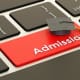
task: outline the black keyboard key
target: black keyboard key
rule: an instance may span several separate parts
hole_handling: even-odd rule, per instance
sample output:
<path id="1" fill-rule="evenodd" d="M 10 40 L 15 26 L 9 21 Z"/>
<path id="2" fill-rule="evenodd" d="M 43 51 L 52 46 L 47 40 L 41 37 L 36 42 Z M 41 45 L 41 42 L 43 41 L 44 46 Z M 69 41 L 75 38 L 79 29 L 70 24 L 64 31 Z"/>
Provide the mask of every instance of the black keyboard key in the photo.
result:
<path id="1" fill-rule="evenodd" d="M 63 8 L 67 11 L 73 16 L 76 17 L 76 16 L 80 16 L 80 0 L 56 0 L 56 4 L 57 3 Z"/>
<path id="2" fill-rule="evenodd" d="M 9 70 L 9 68 L 0 58 L 0 73 L 1 73 L 5 72 Z"/>
<path id="3" fill-rule="evenodd" d="M 47 19 L 49 18 L 62 17 L 66 17 L 63 13 L 58 10 L 55 6 L 50 3 L 47 2 L 47 3 L 42 4 L 32 7 L 25 9 L 23 9 L 19 11 L 13 12 L 11 15 L 22 27 L 23 28 L 27 31 L 28 31 L 38 28 L 45 26 L 47 23 Z"/>
<path id="4" fill-rule="evenodd" d="M 11 80 L 15 78 L 17 80 L 77 80 L 75 79 L 80 80 L 80 50 L 77 51 L 73 52 L 72 52 L 66 55 L 59 57 L 43 63 L 39 64 L 23 70 L 16 72 L 6 76 L 1 77 L 0 80 Z"/>
<path id="5" fill-rule="evenodd" d="M 0 12 L 2 12 L 13 9 L 27 5 L 33 3 L 41 1 L 44 1 L 42 0 L 0 0 Z"/>
<path id="6" fill-rule="evenodd" d="M 2 40 L 6 38 L 18 35 L 20 32 L 8 21 L 5 17 L 1 16 L 0 17 L 0 40 Z"/>

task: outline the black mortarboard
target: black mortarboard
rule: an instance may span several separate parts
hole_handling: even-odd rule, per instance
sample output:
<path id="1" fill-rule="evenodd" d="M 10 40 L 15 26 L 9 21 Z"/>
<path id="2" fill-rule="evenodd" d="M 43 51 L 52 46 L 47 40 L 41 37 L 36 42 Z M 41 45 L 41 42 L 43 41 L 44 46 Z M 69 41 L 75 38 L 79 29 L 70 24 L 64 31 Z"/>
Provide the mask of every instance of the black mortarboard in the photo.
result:
<path id="1" fill-rule="evenodd" d="M 55 34 L 56 35 L 62 35 L 69 34 L 71 30 L 74 30 L 75 28 L 73 23 L 70 18 L 62 17 L 58 17 L 60 18 L 53 18 L 47 19 L 47 22 L 51 32 Z"/>

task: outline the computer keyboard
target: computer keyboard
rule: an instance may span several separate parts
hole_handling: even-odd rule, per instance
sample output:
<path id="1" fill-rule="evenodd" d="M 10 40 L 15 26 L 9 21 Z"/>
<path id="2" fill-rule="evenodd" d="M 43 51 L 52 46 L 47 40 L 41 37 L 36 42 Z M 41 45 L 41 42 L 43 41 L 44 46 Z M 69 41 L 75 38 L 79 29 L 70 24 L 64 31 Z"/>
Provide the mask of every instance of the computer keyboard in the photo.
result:
<path id="1" fill-rule="evenodd" d="M 58 80 L 80 80 L 80 75 L 79 77 L 80 72 L 80 68 L 79 70 L 80 64 L 80 40 L 80 30 L 78 30 L 80 27 L 80 25 L 78 21 L 80 14 L 79 6 L 80 1 L 78 0 L 54 0 L 12 0 L 14 1 L 8 0 L 1 0 L 0 3 L 0 54 L 0 80 L 27 80 L 25 79 L 34 80 Z M 56 35 L 51 33 L 49 29 L 49 24 L 48 26 L 47 20 L 53 18 L 59 18 L 59 17 L 71 19 L 74 24 L 73 24 L 76 28 L 76 29 L 71 31 L 70 34 L 59 36 Z"/>

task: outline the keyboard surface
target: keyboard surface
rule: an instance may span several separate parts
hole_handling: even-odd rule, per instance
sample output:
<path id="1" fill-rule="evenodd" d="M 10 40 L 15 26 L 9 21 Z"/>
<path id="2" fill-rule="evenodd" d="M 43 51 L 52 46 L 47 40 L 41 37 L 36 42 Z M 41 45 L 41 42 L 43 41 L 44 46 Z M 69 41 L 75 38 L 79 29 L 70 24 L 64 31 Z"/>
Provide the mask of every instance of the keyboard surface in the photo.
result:
<path id="1" fill-rule="evenodd" d="M 54 0 L 12 0 L 14 1 L 9 0 L 3 1 L 5 0 L 1 0 L 0 3 L 0 80 L 9 80 L 14 79 L 21 80 L 25 79 L 24 80 L 28 79 L 33 80 L 41 79 L 39 80 L 54 80 L 52 79 L 59 80 L 75 80 L 77 77 L 77 80 L 80 80 L 80 75 L 79 77 L 80 72 L 79 68 L 80 66 L 79 62 L 80 44 L 80 26 L 79 17 L 80 13 L 79 6 L 80 1 L 78 0 Z M 62 35 L 56 35 L 51 33 L 49 27 L 48 22 L 47 24 L 48 19 L 52 19 L 58 18 L 65 19 L 71 21 L 71 24 L 73 21 L 73 26 L 76 28 L 69 33 L 70 34 Z M 64 30 L 68 24 L 66 22 L 66 26 L 64 26 Z M 56 27 L 58 26 L 53 25 Z M 72 3 L 72 7 L 71 5 Z"/>

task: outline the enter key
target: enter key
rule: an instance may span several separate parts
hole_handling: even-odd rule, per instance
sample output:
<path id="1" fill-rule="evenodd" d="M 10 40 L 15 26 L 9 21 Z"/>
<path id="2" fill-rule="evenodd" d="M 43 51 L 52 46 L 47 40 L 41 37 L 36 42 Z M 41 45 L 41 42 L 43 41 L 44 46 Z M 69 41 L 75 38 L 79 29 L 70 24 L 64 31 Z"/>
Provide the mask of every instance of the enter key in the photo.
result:
<path id="1" fill-rule="evenodd" d="M 48 57 L 57 55 L 60 54 L 58 55 L 62 54 L 59 52 L 61 52 L 71 49 L 75 48 L 79 46 L 80 46 L 80 34 L 79 30 L 75 30 L 71 31 L 71 33 L 67 35 L 63 36 L 58 36 L 51 34 L 49 30 L 47 29 L 45 30 L 43 30 L 39 32 L 26 36 L 20 38 L 7 42 L 1 44 L 1 50 L 14 65 L 18 67 L 29 64 L 30 63 L 35 62 Z"/>

